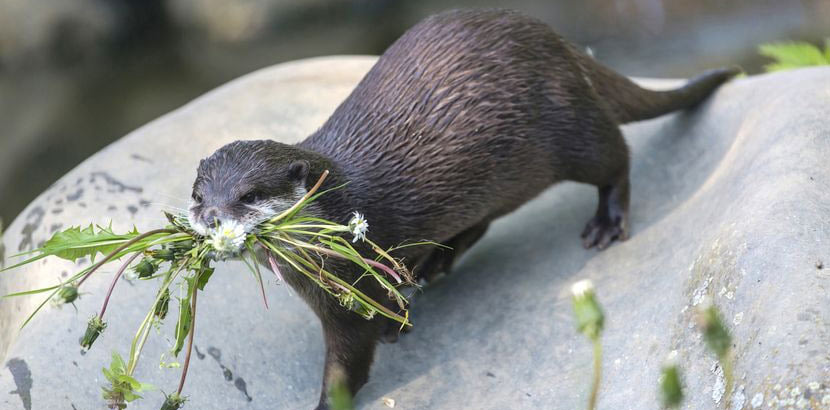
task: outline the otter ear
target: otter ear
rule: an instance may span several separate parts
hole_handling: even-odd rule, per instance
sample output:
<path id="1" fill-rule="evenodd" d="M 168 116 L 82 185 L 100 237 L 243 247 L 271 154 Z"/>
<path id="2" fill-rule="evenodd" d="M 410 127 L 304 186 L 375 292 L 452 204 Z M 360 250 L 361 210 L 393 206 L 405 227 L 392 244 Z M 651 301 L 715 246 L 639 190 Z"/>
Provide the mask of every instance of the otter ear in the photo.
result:
<path id="1" fill-rule="evenodd" d="M 305 182 L 307 176 L 309 172 L 310 166 L 309 162 L 305 160 L 298 160 L 291 163 L 288 168 L 288 178 L 294 181 L 301 182 Z"/>

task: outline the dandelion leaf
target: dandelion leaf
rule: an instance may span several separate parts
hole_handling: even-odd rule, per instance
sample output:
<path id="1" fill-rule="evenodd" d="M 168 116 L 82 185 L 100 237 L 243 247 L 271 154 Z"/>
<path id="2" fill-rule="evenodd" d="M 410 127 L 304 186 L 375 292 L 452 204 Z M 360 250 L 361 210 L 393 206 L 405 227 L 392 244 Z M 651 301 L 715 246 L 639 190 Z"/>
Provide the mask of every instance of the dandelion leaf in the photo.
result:
<path id="1" fill-rule="evenodd" d="M 192 293 L 188 290 L 188 296 L 180 299 L 179 316 L 176 326 L 176 337 L 175 344 L 171 351 L 174 356 L 178 356 L 183 347 L 190 328 L 191 319 L 190 300 L 190 296 Z"/>

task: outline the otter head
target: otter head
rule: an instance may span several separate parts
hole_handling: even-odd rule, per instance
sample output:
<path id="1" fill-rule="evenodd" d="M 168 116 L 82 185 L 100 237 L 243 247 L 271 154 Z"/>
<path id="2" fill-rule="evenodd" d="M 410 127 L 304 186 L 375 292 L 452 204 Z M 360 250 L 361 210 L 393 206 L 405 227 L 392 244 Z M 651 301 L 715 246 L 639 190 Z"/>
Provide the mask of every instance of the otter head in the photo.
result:
<path id="1" fill-rule="evenodd" d="M 189 221 L 193 230 L 202 235 L 208 235 L 223 224 L 241 225 L 246 233 L 251 233 L 258 224 L 278 214 L 293 205 L 306 194 L 305 184 L 309 169 L 309 162 L 301 157 L 303 152 L 296 148 L 273 141 L 262 140 L 258 141 L 237 141 L 222 147 L 209 157 L 200 162 L 192 193 L 192 201 L 189 211 Z"/>

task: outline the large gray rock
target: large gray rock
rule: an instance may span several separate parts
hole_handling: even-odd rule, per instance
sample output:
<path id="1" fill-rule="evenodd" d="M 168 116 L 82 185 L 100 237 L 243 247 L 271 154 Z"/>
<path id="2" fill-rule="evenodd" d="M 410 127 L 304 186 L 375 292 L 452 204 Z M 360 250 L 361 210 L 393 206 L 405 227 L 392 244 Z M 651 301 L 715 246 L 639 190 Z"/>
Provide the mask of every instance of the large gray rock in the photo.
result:
<path id="1" fill-rule="evenodd" d="M 415 299 L 412 312 L 416 328 L 396 344 L 380 346 L 370 381 L 356 398 L 360 408 L 383 409 L 382 397 L 392 397 L 401 409 L 583 408 L 591 375 L 589 344 L 573 330 L 568 284 L 586 277 L 594 280 L 607 315 L 601 409 L 657 409 L 656 386 L 661 361 L 675 349 L 686 374 L 687 409 L 723 408 L 718 370 L 692 325 L 694 305 L 707 294 L 721 307 L 735 337 L 737 389 L 733 408 L 775 407 L 789 399 L 795 408 L 830 408 L 830 305 L 828 297 L 830 254 L 830 142 L 830 69 L 810 69 L 732 81 L 698 109 L 624 128 L 633 151 L 632 238 L 601 253 L 581 249 L 577 235 L 595 207 L 595 189 L 570 183 L 555 187 L 513 214 L 498 221 L 451 275 L 431 286 Z M 125 229 L 134 222 L 141 230 L 163 224 L 160 208 L 184 207 L 198 160 L 233 139 L 273 138 L 287 142 L 297 141 L 319 126 L 375 61 L 367 56 L 308 60 L 276 66 L 241 78 L 132 133 L 80 165 L 41 196 L 9 227 L 4 239 L 8 253 L 31 249 L 59 228 L 92 220 Z M 317 400 L 323 349 L 319 326 L 310 310 L 284 286 L 267 286 L 271 308 L 265 311 L 254 282 L 238 264 L 222 265 L 200 300 L 196 337 L 197 352 L 188 379 L 189 409 L 310 409 Z M 97 310 L 113 268 L 89 281 L 76 313 L 72 308 L 48 309 L 20 333 L 16 328 L 40 299 L 8 299 L 0 301 L 0 352 L 6 353 L 0 380 L 0 407 L 11 409 L 100 409 L 100 368 L 107 364 L 112 349 L 124 353 L 156 284 L 120 284 L 109 310 L 110 327 L 91 352 L 80 356 L 77 342 L 87 319 Z M 0 277 L 0 294 L 49 284 L 79 267 L 57 261 L 47 261 Z M 137 376 L 170 392 L 175 386 L 179 371 L 158 368 L 157 361 L 166 348 L 171 322 L 150 342 Z M 130 408 L 150 409 L 159 407 L 162 393 L 152 393 Z"/>

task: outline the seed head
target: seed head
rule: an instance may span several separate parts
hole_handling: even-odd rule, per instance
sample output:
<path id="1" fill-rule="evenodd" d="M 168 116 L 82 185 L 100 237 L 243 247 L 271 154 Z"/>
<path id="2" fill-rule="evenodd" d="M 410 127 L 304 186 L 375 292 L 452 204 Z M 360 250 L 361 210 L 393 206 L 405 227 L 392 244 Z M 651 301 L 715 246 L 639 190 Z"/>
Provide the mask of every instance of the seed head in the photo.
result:
<path id="1" fill-rule="evenodd" d="M 153 256 L 157 259 L 167 261 L 171 261 L 175 260 L 176 256 L 174 251 L 172 249 L 168 249 L 164 248 L 166 249 L 160 249 L 153 252 Z"/>
<path id="2" fill-rule="evenodd" d="M 70 304 L 77 300 L 79 296 L 79 292 L 77 287 L 71 284 L 67 284 L 60 287 L 55 297 L 55 302 L 59 304 Z"/>
<path id="3" fill-rule="evenodd" d="M 158 264 L 149 258 L 144 258 L 132 268 L 138 278 L 143 279 L 152 276 L 156 272 L 158 268 Z"/>
<path id="4" fill-rule="evenodd" d="M 84 335 L 80 341 L 80 345 L 81 345 L 83 349 L 89 350 L 94 342 L 100 335 L 107 326 L 106 322 L 105 322 L 97 316 L 95 316 L 89 320 L 87 328 Z"/>
<path id="5" fill-rule="evenodd" d="M 573 308 L 578 330 L 592 340 L 596 340 L 601 333 L 604 321 L 604 315 L 600 306 L 596 299 L 592 282 L 589 280 L 583 280 L 574 284 L 571 289 L 573 296 Z"/>
<path id="6" fill-rule="evenodd" d="M 173 393 L 169 395 L 166 395 L 165 400 L 160 409 L 161 410 L 176 410 L 180 409 L 185 404 L 186 398 L 181 396 L 177 393 Z"/>
<path id="7" fill-rule="evenodd" d="M 161 320 L 165 319 L 169 309 L 170 293 L 168 288 L 165 289 L 157 303 L 154 309 L 154 315 Z"/>
<path id="8" fill-rule="evenodd" d="M 175 242 L 169 245 L 171 250 L 175 252 L 185 252 L 191 250 L 195 244 L 193 240 L 188 239 L 183 241 Z"/>

